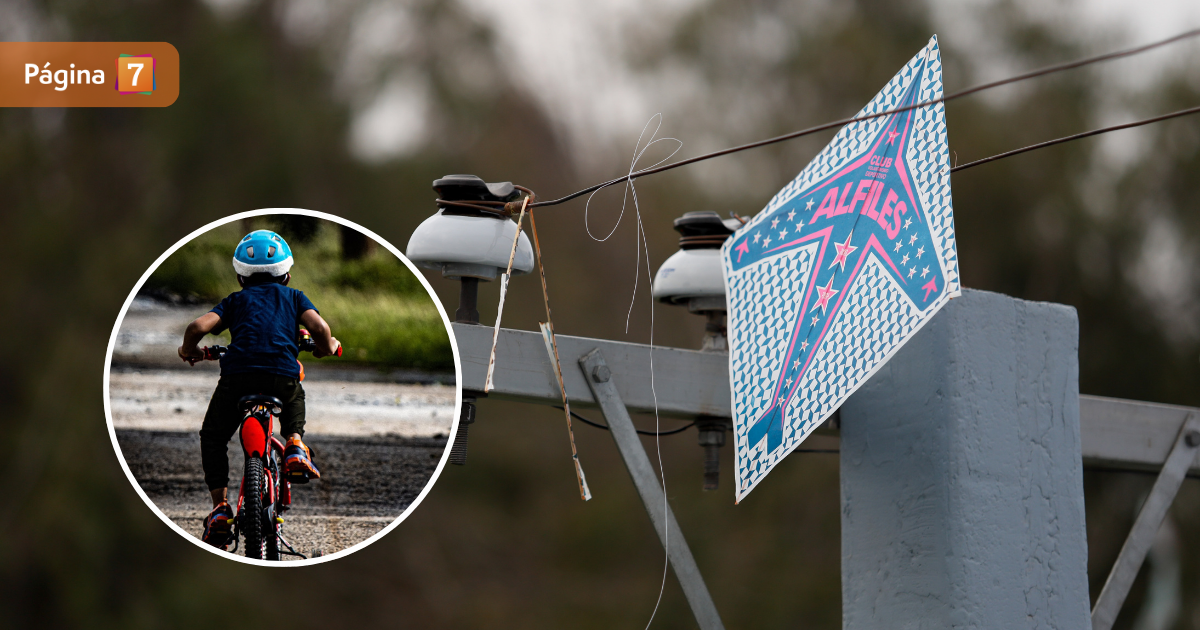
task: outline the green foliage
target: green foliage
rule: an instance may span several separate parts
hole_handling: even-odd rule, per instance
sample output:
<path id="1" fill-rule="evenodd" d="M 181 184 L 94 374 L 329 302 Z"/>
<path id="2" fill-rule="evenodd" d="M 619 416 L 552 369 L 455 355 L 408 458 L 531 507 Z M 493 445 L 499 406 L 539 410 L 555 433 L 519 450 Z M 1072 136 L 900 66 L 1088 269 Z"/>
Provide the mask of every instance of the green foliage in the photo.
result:
<path id="1" fill-rule="evenodd" d="M 402 262 L 390 255 L 373 255 L 363 259 L 346 261 L 339 265 L 329 276 L 330 282 L 348 289 L 360 291 L 385 291 L 399 295 L 426 296 L 425 288 Z"/>
<path id="2" fill-rule="evenodd" d="M 364 293 L 353 291 L 332 291 L 320 290 L 310 295 L 344 347 L 343 357 L 320 359 L 325 362 L 339 363 L 347 360 L 384 366 L 453 371 L 453 355 L 443 320 L 432 305 L 428 297 L 413 297 L 390 294 L 384 292 Z"/>

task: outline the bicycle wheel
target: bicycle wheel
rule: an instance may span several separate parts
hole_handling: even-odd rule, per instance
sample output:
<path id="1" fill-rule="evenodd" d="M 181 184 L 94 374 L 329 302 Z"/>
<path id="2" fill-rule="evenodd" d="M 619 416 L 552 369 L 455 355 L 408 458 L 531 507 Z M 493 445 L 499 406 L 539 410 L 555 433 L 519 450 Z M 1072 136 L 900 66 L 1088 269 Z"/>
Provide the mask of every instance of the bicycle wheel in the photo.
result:
<path id="1" fill-rule="evenodd" d="M 240 517 L 245 539 L 245 555 L 249 558 L 264 559 L 269 531 L 265 526 L 264 517 L 264 498 L 266 494 L 266 479 L 261 458 L 257 457 L 248 457 L 245 468 L 243 508 Z"/>

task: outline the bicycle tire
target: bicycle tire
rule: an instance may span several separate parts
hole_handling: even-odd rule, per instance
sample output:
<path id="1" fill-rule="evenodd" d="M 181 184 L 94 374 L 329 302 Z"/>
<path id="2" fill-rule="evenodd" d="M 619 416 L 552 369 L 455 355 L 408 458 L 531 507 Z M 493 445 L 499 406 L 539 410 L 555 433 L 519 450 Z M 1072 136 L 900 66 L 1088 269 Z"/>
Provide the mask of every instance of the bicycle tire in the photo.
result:
<path id="1" fill-rule="evenodd" d="M 262 460 L 258 457 L 249 457 L 246 462 L 243 486 L 246 494 L 243 498 L 242 519 L 242 526 L 245 542 L 245 556 L 249 558 L 263 559 L 266 551 L 266 540 L 268 532 L 264 522 L 263 514 L 264 510 L 263 501 L 265 486 L 265 477 Z"/>
<path id="2" fill-rule="evenodd" d="M 280 525 L 275 518 L 278 509 L 277 505 L 273 505 L 268 509 L 263 511 L 263 530 L 267 535 L 264 550 L 264 557 L 268 560 L 277 561 L 281 560 L 278 534 Z M 277 459 L 271 455 L 270 477 L 275 497 L 279 496 L 280 473 Z"/>

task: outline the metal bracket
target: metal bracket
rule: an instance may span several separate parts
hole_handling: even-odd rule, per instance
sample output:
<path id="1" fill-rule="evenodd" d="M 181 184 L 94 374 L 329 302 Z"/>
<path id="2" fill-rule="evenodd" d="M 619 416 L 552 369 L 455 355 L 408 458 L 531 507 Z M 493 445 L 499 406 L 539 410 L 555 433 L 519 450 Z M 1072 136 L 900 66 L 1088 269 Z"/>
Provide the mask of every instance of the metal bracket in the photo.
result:
<path id="1" fill-rule="evenodd" d="M 1113 625 L 1156 535 L 1175 497 L 1184 478 L 1194 462 L 1200 442 L 1200 416 L 1191 412 L 1185 419 L 1172 448 L 1150 493 L 1141 509 L 1110 573 L 1092 612 L 1092 630 L 1111 630 Z"/>
<path id="2" fill-rule="evenodd" d="M 598 348 L 580 357 L 579 362 L 587 383 L 611 430 L 611 434 L 662 543 L 666 547 L 668 557 L 699 627 L 705 630 L 723 630 L 723 624 L 688 546 L 676 521 L 626 408 L 612 380 L 612 374 Z"/>

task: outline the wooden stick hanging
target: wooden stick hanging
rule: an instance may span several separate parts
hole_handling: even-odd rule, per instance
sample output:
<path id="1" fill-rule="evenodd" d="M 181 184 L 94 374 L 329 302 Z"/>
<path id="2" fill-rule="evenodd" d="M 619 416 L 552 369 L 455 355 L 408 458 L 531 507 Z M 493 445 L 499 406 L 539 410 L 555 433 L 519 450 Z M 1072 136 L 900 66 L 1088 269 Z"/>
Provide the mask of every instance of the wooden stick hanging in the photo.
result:
<path id="1" fill-rule="evenodd" d="M 502 275 L 499 304 L 494 326 L 493 341 L 489 358 L 489 362 L 484 391 L 489 392 L 494 388 L 493 377 L 495 365 L 496 349 L 506 295 L 521 231 L 521 225 L 530 197 L 526 195 L 523 199 L 518 219 L 506 272 Z"/>
<path id="2" fill-rule="evenodd" d="M 548 354 L 553 364 L 560 389 L 566 423 L 571 449 L 571 453 L 577 476 L 581 497 L 585 501 L 591 500 L 592 496 L 588 487 L 585 475 L 579 460 L 573 434 L 572 421 L 568 398 L 565 389 L 552 321 L 547 285 L 533 210 L 530 210 L 531 227 L 547 316 L 547 321 L 539 324 L 547 349 Z"/>

